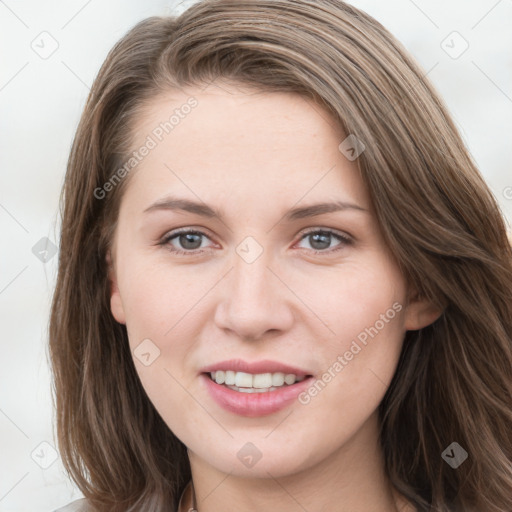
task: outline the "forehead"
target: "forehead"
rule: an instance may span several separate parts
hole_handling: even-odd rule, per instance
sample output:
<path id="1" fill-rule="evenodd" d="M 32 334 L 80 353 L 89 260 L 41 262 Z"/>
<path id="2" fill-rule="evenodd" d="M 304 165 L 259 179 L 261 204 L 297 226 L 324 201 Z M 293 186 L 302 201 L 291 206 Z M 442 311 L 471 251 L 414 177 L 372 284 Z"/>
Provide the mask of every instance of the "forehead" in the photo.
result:
<path id="1" fill-rule="evenodd" d="M 367 205 L 367 196 L 361 180 L 356 162 L 348 160 L 337 148 L 346 137 L 339 124 L 319 105 L 295 93 L 267 92 L 223 84 L 219 87 L 213 84 L 204 89 L 193 87 L 169 91 L 148 102 L 143 114 L 137 121 L 133 129 L 134 151 L 151 139 L 151 149 L 137 165 L 126 194 L 137 197 L 144 202 L 155 200 L 170 192 L 182 192 L 202 198 L 206 195 L 215 200 L 239 200 L 244 204 L 278 201 L 298 202 L 302 196 L 309 195 L 311 199 L 350 199 Z"/>

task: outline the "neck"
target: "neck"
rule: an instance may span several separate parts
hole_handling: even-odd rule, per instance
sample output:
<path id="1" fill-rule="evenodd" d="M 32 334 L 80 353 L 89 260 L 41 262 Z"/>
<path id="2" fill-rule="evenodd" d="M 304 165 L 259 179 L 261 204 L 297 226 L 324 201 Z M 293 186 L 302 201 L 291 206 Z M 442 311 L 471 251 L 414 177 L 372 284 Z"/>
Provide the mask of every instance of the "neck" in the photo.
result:
<path id="1" fill-rule="evenodd" d="M 300 509 L 304 510 L 350 512 L 361 510 L 379 510 L 379 512 L 415 512 L 413 508 L 393 490 L 385 473 L 382 453 L 378 440 L 378 417 L 374 415 L 348 442 L 317 464 L 287 475 L 275 477 L 278 472 L 275 468 L 268 468 L 261 477 L 255 478 L 237 475 L 235 470 L 230 473 L 222 472 L 205 461 L 189 450 L 195 497 L 198 512 L 212 512 L 224 509 L 227 502 L 231 509 L 246 512 L 275 509 L 281 512 L 295 512 Z"/>

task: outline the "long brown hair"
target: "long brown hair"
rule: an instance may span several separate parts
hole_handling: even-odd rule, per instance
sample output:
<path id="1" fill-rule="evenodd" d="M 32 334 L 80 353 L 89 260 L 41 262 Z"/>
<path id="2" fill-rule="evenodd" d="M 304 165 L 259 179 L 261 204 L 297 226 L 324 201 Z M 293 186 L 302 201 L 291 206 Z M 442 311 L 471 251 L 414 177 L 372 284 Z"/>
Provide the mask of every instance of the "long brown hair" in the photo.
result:
<path id="1" fill-rule="evenodd" d="M 101 199 L 96 191 L 108 182 L 129 156 L 132 126 L 146 104 L 159 93 L 180 86 L 206 84 L 219 77 L 267 91 L 295 92 L 327 109 L 347 134 L 354 134 L 366 147 L 357 162 L 372 199 L 382 232 L 409 283 L 444 311 L 437 321 L 422 330 L 407 332 L 397 371 L 380 408 L 381 440 L 387 471 L 393 486 L 420 510 L 510 512 L 512 500 L 512 254 L 498 205 L 481 177 L 445 107 L 420 68 L 392 35 L 372 17 L 338 0 L 204 0 L 177 17 L 153 17 L 140 22 L 121 39 L 110 52 L 93 85 L 72 146 L 61 199 L 62 224 L 59 267 L 50 320 L 50 355 L 53 369 L 58 443 L 65 467 L 90 503 L 100 511 L 175 511 L 180 494 L 191 475 L 185 446 L 170 431 L 147 397 L 134 368 L 125 327 L 112 318 L 106 258 L 128 176 Z M 468 459 L 455 470 L 444 461 L 441 453 L 455 441 L 468 452 Z"/>

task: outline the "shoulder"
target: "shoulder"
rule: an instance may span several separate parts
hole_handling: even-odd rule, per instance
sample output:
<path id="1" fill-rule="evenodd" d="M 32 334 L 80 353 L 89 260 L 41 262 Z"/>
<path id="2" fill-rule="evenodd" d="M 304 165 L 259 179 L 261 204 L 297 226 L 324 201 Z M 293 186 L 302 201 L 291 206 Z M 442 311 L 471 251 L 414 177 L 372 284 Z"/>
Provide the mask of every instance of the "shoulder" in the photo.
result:
<path id="1" fill-rule="evenodd" d="M 63 507 L 55 510 L 54 512 L 88 512 L 89 510 L 86 499 L 80 499 L 74 501 Z"/>

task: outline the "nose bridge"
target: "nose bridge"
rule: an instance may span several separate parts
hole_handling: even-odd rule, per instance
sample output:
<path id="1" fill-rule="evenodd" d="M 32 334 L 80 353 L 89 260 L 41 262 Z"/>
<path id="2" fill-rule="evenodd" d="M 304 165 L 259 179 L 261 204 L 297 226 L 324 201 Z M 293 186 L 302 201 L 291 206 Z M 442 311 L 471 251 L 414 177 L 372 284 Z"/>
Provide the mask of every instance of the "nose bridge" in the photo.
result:
<path id="1" fill-rule="evenodd" d="M 240 300 L 252 302 L 263 298 L 267 303 L 272 302 L 271 298 L 272 294 L 276 292 L 275 288 L 275 283 L 270 282 L 273 276 L 267 267 L 271 264 L 269 256 L 270 252 L 265 250 L 263 246 L 252 237 L 247 237 L 235 248 L 234 266 L 232 278 L 233 282 L 232 288 L 233 298 L 236 297 Z"/>
<path id="2" fill-rule="evenodd" d="M 269 269 L 272 265 L 270 253 L 264 250 L 263 246 L 251 237 L 247 238 L 235 248 L 236 252 L 233 257 L 233 267 L 227 278 L 226 284 L 227 288 L 222 301 L 218 306 L 216 317 L 217 325 L 222 328 L 226 328 L 235 332 L 242 338 L 257 338 L 261 336 L 268 330 L 284 330 L 288 328 L 292 320 L 292 316 L 285 293 L 285 288 Z"/>

